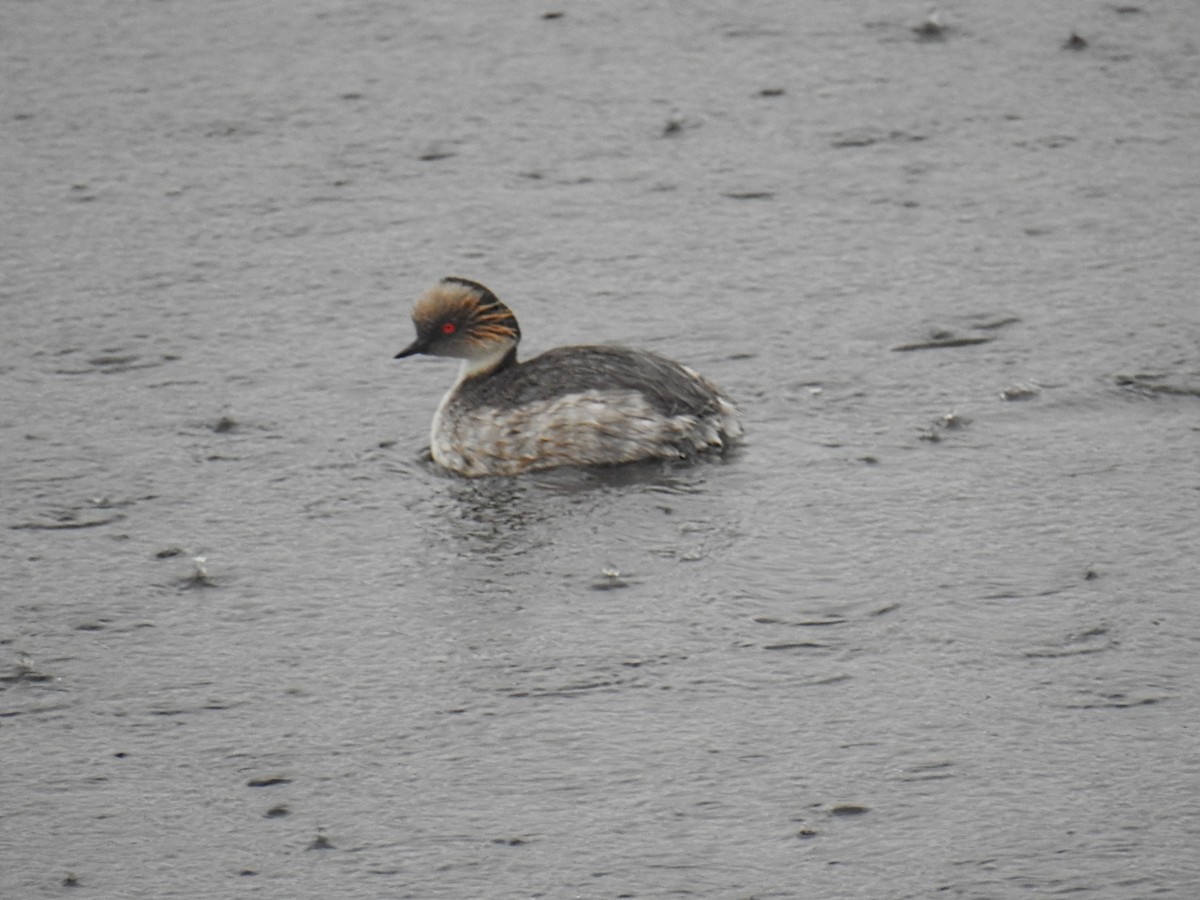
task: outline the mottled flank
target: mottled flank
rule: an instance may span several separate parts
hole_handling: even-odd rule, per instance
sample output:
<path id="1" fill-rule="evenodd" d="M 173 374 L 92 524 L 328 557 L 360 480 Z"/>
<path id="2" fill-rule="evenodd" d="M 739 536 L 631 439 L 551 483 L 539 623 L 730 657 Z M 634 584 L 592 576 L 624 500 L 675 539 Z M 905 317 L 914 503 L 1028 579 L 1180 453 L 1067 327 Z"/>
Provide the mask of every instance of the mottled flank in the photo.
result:
<path id="1" fill-rule="evenodd" d="M 734 406 L 715 386 L 685 366 L 648 352 L 601 346 L 560 347 L 522 364 L 515 357 L 520 331 L 513 313 L 486 287 L 465 279 L 447 278 L 421 297 L 413 309 L 417 338 L 399 357 L 420 353 L 464 359 L 459 377 L 435 413 L 430 437 L 432 458 L 441 466 L 466 476 L 511 475 L 565 465 L 612 465 L 652 459 L 688 459 L 705 452 L 722 451 L 743 434 Z"/>
<path id="2" fill-rule="evenodd" d="M 612 465 L 650 459 L 686 459 L 707 451 L 721 450 L 742 433 L 733 406 L 717 395 L 707 411 L 664 415 L 645 394 L 636 390 L 597 390 L 566 394 L 510 407 L 472 405 L 457 388 L 451 391 L 435 416 L 431 437 L 431 452 L 436 463 L 467 476 L 510 475 L 564 465 Z"/>

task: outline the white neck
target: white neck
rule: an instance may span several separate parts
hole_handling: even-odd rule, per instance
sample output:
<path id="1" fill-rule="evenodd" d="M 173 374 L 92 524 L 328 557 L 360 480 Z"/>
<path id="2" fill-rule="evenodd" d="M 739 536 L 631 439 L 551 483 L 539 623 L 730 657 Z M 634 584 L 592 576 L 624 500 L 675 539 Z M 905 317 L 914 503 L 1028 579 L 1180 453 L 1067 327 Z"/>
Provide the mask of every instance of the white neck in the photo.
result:
<path id="1" fill-rule="evenodd" d="M 465 358 L 459 371 L 458 384 L 467 378 L 486 372 L 496 367 L 512 348 L 512 343 L 505 342 L 493 352 L 472 358 Z"/>

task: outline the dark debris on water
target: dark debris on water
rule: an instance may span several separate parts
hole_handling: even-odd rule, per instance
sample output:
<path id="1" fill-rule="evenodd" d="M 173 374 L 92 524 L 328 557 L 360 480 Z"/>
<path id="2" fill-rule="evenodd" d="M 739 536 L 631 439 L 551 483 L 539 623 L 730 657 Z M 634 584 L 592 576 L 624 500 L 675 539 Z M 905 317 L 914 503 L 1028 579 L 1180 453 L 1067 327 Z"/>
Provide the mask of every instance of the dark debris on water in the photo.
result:
<path id="1" fill-rule="evenodd" d="M 319 831 L 314 839 L 305 849 L 310 851 L 330 850 L 337 849 L 322 831 Z"/>
<path id="2" fill-rule="evenodd" d="M 913 31 L 920 41 L 940 41 L 945 39 L 947 28 L 941 21 L 938 12 L 934 11 L 921 23 L 913 27 Z"/>
<path id="3" fill-rule="evenodd" d="M 939 328 L 932 329 L 926 339 L 901 344 L 890 348 L 896 352 L 908 352 L 922 350 L 952 348 L 985 344 L 991 342 L 994 338 L 988 335 L 974 334 L 962 334 L 950 328 Z M 992 332 L 1017 323 L 1021 320 L 1015 316 L 978 315 L 970 317 L 972 321 L 968 328 L 976 332 Z"/>
<path id="4" fill-rule="evenodd" d="M 15 530 L 65 530 L 84 529 L 104 526 L 123 520 L 126 516 L 119 514 L 97 518 L 79 519 L 73 514 L 66 515 L 55 521 L 35 521 L 19 523 L 9 526 Z"/>
<path id="5" fill-rule="evenodd" d="M 1118 386 L 1129 389 L 1147 396 L 1158 395 L 1200 397 L 1200 386 L 1173 384 L 1165 381 L 1166 376 L 1162 374 L 1138 373 L 1131 375 L 1116 375 L 1115 382 Z"/>
<path id="6" fill-rule="evenodd" d="M 22 660 L 0 675 L 0 685 L 23 684 L 40 684 L 54 681 L 56 677 L 37 670 L 26 660 Z"/>
<path id="7" fill-rule="evenodd" d="M 891 349 L 896 352 L 908 352 L 920 350 L 951 348 L 990 343 L 994 338 L 979 336 L 960 336 L 945 334 L 937 334 L 927 340 L 897 345 Z"/>
<path id="8" fill-rule="evenodd" d="M 830 808 L 829 813 L 834 816 L 843 817 L 863 815 L 869 812 L 869 808 L 865 806 L 857 804 L 840 804 Z"/>
<path id="9" fill-rule="evenodd" d="M 935 418 L 930 427 L 921 431 L 919 436 L 921 440 L 933 443 L 941 442 L 944 432 L 965 429 L 970 423 L 970 419 L 955 412 L 949 412 Z"/>

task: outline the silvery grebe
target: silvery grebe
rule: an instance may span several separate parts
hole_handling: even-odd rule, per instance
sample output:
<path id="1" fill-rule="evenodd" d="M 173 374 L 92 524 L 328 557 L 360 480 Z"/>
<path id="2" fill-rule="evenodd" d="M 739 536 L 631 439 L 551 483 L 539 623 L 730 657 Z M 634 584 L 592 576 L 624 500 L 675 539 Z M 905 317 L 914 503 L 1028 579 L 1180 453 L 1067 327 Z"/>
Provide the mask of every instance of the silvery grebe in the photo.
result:
<path id="1" fill-rule="evenodd" d="M 423 354 L 463 359 L 460 374 L 434 414 L 430 438 L 432 459 L 444 468 L 468 476 L 512 475 L 566 465 L 609 465 L 656 459 L 686 459 L 707 451 L 722 451 L 743 434 L 734 406 L 715 386 L 688 368 L 652 353 L 607 346 L 576 346 L 557 348 L 525 362 L 516 361 L 520 330 L 514 314 L 487 287 L 466 279 L 448 276 L 415 301 L 412 316 L 418 337 L 394 358 Z"/>

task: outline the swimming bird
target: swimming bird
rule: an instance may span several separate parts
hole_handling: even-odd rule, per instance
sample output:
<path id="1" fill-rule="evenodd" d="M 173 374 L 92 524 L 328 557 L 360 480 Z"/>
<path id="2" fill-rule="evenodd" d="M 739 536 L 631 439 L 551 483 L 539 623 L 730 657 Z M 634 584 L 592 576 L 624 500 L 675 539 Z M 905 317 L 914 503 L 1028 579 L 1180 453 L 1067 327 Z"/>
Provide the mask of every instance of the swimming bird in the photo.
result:
<path id="1" fill-rule="evenodd" d="M 567 465 L 584 466 L 613 465 L 654 459 L 677 460 L 725 450 L 743 434 L 735 406 L 717 387 L 687 367 L 651 352 L 599 345 L 561 347 L 520 363 L 516 354 L 521 334 L 515 314 L 486 286 L 464 278 L 446 277 L 417 299 L 411 312 L 417 338 L 394 358 L 423 354 L 462 359 L 458 377 L 435 411 L 430 434 L 430 452 L 436 464 L 467 477 L 513 475 Z"/>

